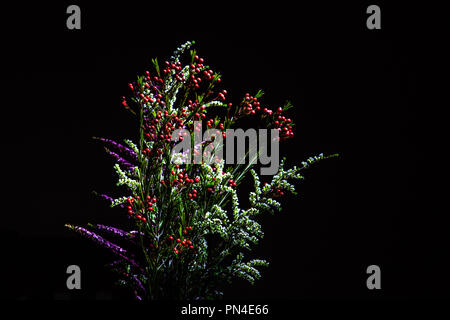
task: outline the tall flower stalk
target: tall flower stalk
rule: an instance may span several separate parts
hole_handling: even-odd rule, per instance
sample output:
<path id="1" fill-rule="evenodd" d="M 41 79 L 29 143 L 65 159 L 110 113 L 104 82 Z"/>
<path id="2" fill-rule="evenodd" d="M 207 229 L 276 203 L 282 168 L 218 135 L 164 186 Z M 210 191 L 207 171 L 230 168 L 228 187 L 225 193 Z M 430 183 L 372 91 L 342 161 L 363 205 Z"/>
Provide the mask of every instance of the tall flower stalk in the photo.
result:
<path id="1" fill-rule="evenodd" d="M 106 151 L 117 161 L 114 167 L 118 177 L 117 186 L 126 186 L 126 193 L 121 197 L 114 199 L 106 195 L 101 196 L 111 202 L 111 207 L 120 206 L 132 224 L 130 230 L 91 223 L 86 227 L 65 225 L 110 250 L 117 258 L 109 265 L 118 275 L 120 283 L 132 289 L 137 299 L 213 299 L 222 296 L 223 284 L 239 277 L 247 280 L 252 284 L 261 277 L 259 268 L 269 266 L 263 259 L 245 259 L 263 236 L 261 225 L 255 219 L 261 213 L 281 211 L 281 203 L 277 200 L 287 192 L 296 193 L 292 181 L 303 179 L 302 170 L 319 160 L 327 158 L 321 154 L 286 170 L 282 159 L 277 173 L 262 185 L 254 168 L 256 159 L 248 159 L 248 163 L 228 164 L 217 157 L 217 148 L 207 153 L 209 161 L 196 162 L 195 156 L 202 152 L 203 142 L 183 152 L 173 153 L 174 147 L 185 139 L 195 140 L 195 134 L 200 130 L 199 125 L 205 123 L 207 128 L 216 128 L 224 140 L 228 131 L 249 118 L 263 128 L 277 129 L 279 142 L 294 137 L 292 119 L 283 114 L 293 106 L 288 102 L 284 106 L 272 109 L 264 105 L 261 99 L 263 92 L 259 91 L 253 95 L 248 93 L 236 104 L 229 102 L 227 90 L 221 88 L 221 75 L 210 68 L 192 47 L 195 42 L 187 42 L 177 49 L 170 58 L 162 64 L 153 59 L 153 72 L 147 72 L 129 85 L 132 97 L 122 100 L 123 107 L 136 116 L 139 124 L 138 141 L 125 140 L 121 143 L 102 138 L 96 138 L 104 143 Z M 239 204 L 238 190 L 246 177 L 254 179 L 253 190 L 249 194 L 249 207 L 244 209 Z M 178 136 L 173 137 L 174 130 L 180 130 Z"/>

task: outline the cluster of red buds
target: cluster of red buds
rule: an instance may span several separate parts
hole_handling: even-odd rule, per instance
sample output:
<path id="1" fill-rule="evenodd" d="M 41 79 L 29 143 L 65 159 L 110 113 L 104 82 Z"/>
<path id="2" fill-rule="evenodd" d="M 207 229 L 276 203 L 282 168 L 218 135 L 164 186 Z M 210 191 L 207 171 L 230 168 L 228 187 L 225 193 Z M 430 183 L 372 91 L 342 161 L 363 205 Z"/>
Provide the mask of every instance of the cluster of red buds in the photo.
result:
<path id="1" fill-rule="evenodd" d="M 201 181 L 200 177 L 196 176 L 195 178 L 190 178 L 189 176 L 184 169 L 180 169 L 180 164 L 179 166 L 178 164 L 173 167 L 170 172 L 173 177 L 173 180 L 166 181 L 161 179 L 160 183 L 166 186 L 176 186 L 182 184 L 192 184 L 197 183 Z M 174 170 L 177 169 L 177 171 Z"/>
<path id="2" fill-rule="evenodd" d="M 147 206 L 148 211 L 154 211 L 153 206 L 157 201 L 156 197 L 153 197 L 153 198 L 149 195 L 147 195 L 147 204 L 148 208 Z"/>
<path id="3" fill-rule="evenodd" d="M 126 108 L 128 109 L 129 107 L 126 101 L 126 99 L 123 95 L 122 100 L 122 105 Z"/>
<path id="4" fill-rule="evenodd" d="M 290 138 L 294 136 L 293 129 L 291 124 L 292 120 L 282 115 L 283 109 L 281 106 L 275 112 L 272 110 L 265 107 L 263 108 L 257 98 L 253 96 L 246 92 L 241 111 L 244 115 L 253 115 L 257 113 L 257 112 L 261 112 L 263 116 L 267 116 L 271 118 L 274 126 L 279 132 L 279 139 L 284 140 Z"/>
<path id="5" fill-rule="evenodd" d="M 127 208 L 130 216 L 134 216 L 139 220 L 146 222 L 147 220 L 145 216 L 146 214 L 145 210 L 152 211 L 154 211 L 154 206 L 157 201 L 157 199 L 148 195 L 146 198 L 146 203 L 142 201 L 141 200 L 140 196 L 132 197 L 128 198 L 127 200 L 128 204 Z M 145 207 L 145 203 L 147 205 L 147 207 Z"/>
<path id="6" fill-rule="evenodd" d="M 206 116 L 205 114 L 206 110 L 206 106 L 204 105 L 199 105 L 198 101 L 196 100 L 193 102 L 192 100 L 188 100 L 188 109 L 193 115 L 194 120 L 200 120 L 205 118 Z"/>
<path id="7" fill-rule="evenodd" d="M 164 80 L 157 76 L 153 76 L 153 82 L 149 71 L 146 71 L 146 75 L 144 79 L 143 85 L 144 89 L 151 89 L 147 90 L 145 94 L 140 88 L 130 83 L 128 85 L 131 91 L 133 91 L 135 95 L 145 103 L 152 103 L 156 101 L 162 105 L 165 105 L 165 103 L 162 99 L 162 95 L 160 95 L 156 85 L 159 84 L 159 85 L 163 84 Z M 150 93 L 152 93 L 155 99 L 151 99 Z"/>
<path id="8" fill-rule="evenodd" d="M 178 255 L 183 252 L 184 249 L 194 249 L 194 247 L 193 242 L 189 239 L 184 237 L 180 238 L 176 238 L 172 235 L 168 237 L 172 242 L 176 242 L 174 244 L 173 251 Z M 188 226 L 183 230 L 183 234 L 186 235 L 188 234 L 188 231 L 192 230 L 192 226 Z"/>
<path id="9" fill-rule="evenodd" d="M 140 197 L 138 195 L 137 197 L 129 198 L 128 199 L 128 207 L 127 205 L 128 213 L 131 215 L 129 216 L 134 216 L 139 220 L 146 222 L 147 219 L 141 215 L 143 214 L 142 209 L 143 208 L 139 208 L 139 207 L 136 203 L 140 201 Z"/>
<path id="10" fill-rule="evenodd" d="M 184 120 L 176 115 L 169 116 L 168 110 L 164 110 L 164 112 L 160 111 L 156 112 L 155 118 L 145 124 L 144 125 L 144 135 L 147 141 L 158 141 L 171 142 L 172 133 L 175 129 L 179 129 L 183 128 Z M 164 116 L 164 123 L 162 120 Z"/>
<path id="11" fill-rule="evenodd" d="M 186 80 L 185 76 L 181 71 L 182 69 L 181 64 L 178 60 L 176 63 L 170 63 L 167 61 L 165 61 L 165 63 L 166 67 L 163 69 L 163 73 L 166 74 L 171 74 L 172 72 L 174 73 L 177 80 L 180 81 L 184 81 Z"/>
<path id="12" fill-rule="evenodd" d="M 227 92 L 226 90 L 222 90 L 222 91 L 218 93 L 218 97 L 223 101 L 227 100 L 226 99 L 225 94 L 226 96 Z"/>
<path id="13" fill-rule="evenodd" d="M 212 127 L 214 123 L 214 121 L 211 117 L 211 119 L 207 120 L 206 124 L 208 127 Z M 218 124 L 219 129 L 224 130 L 224 124 L 220 122 Z"/>
<path id="14" fill-rule="evenodd" d="M 189 198 L 196 198 L 197 196 L 197 190 L 195 189 L 193 189 L 191 194 L 190 192 L 188 195 Z"/>
<path id="15" fill-rule="evenodd" d="M 228 180 L 229 187 L 236 187 L 237 186 L 234 180 L 233 179 L 229 179 L 231 180 Z"/>
<path id="16" fill-rule="evenodd" d="M 214 79 L 214 72 L 206 66 L 204 64 L 204 59 L 199 57 L 197 54 L 194 58 L 194 62 L 190 65 L 190 74 L 191 74 L 188 80 L 189 80 L 187 84 L 190 87 L 195 88 L 199 88 L 202 81 L 206 80 L 210 81 Z M 217 82 L 220 82 L 220 78 L 217 78 Z"/>
<path id="17" fill-rule="evenodd" d="M 252 96 L 248 93 L 246 93 L 243 105 L 244 105 L 244 113 L 247 114 L 255 114 L 256 112 L 261 110 L 260 103 L 256 97 Z M 270 113 L 269 113 L 267 108 L 265 108 L 264 111 L 266 113 L 271 114 L 271 110 Z"/>
<path id="18" fill-rule="evenodd" d="M 257 113 L 255 112 L 262 111 L 262 115 L 270 116 L 273 114 L 273 110 L 266 108 L 262 108 L 260 103 L 258 100 L 258 98 L 253 96 L 248 93 L 246 93 L 243 102 L 243 113 L 247 115 L 253 115 Z"/>
<path id="19" fill-rule="evenodd" d="M 292 121 L 291 119 L 281 115 L 283 111 L 284 110 L 280 107 L 279 107 L 275 115 L 276 117 L 274 122 L 275 128 L 277 128 L 279 132 L 279 136 L 281 140 L 282 140 L 293 137 L 294 135 L 292 128 L 293 129 L 291 125 Z"/>

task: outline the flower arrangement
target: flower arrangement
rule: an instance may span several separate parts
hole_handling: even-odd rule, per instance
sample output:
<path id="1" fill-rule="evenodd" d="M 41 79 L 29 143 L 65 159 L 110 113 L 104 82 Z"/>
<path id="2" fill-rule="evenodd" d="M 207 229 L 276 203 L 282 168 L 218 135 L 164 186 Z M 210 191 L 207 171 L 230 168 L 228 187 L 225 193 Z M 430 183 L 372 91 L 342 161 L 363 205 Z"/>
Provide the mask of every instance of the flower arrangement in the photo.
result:
<path id="1" fill-rule="evenodd" d="M 277 199 L 287 192 L 296 193 L 292 181 L 303 179 L 301 171 L 319 160 L 333 156 L 315 156 L 290 169 L 285 169 L 283 158 L 276 173 L 263 186 L 255 169 L 255 153 L 247 152 L 248 162 L 228 163 L 220 158 L 221 144 L 211 144 L 205 148 L 206 141 L 202 138 L 181 152 L 175 152 L 180 143 L 194 140 L 204 124 L 215 133 L 210 141 L 227 140 L 227 131 L 246 119 L 256 119 L 255 123 L 272 130 L 271 143 L 293 138 L 293 122 L 284 113 L 293 106 L 288 102 L 283 106 L 273 110 L 263 105 L 261 98 L 264 92 L 260 91 L 253 95 L 248 93 L 235 105 L 228 101 L 228 91 L 216 89 L 221 86 L 221 75 L 210 68 L 193 48 L 194 42 L 186 42 L 175 51 L 168 61 L 161 65 L 153 58 L 154 71 L 138 77 L 136 82 L 128 84 L 132 94 L 131 99 L 122 98 L 123 107 L 137 117 L 139 124 L 139 141 L 135 143 L 127 139 L 122 143 L 103 138 L 96 138 L 105 144 L 105 149 L 116 161 L 114 168 L 118 176 L 117 186 L 125 186 L 126 192 L 124 196 L 114 199 L 106 195 L 100 195 L 111 203 L 111 207 L 121 207 L 128 217 L 128 228 L 119 228 L 97 224 L 89 224 L 85 227 L 65 225 L 110 250 L 116 258 L 109 266 L 118 274 L 119 283 L 132 289 L 137 299 L 214 299 L 224 295 L 220 286 L 238 276 L 253 283 L 261 277 L 259 268 L 269 266 L 265 260 L 245 258 L 263 236 L 261 225 L 255 220 L 262 213 L 280 211 L 282 206 Z M 246 177 L 253 178 L 254 190 L 249 193 L 249 208 L 240 208 L 238 189 Z"/>

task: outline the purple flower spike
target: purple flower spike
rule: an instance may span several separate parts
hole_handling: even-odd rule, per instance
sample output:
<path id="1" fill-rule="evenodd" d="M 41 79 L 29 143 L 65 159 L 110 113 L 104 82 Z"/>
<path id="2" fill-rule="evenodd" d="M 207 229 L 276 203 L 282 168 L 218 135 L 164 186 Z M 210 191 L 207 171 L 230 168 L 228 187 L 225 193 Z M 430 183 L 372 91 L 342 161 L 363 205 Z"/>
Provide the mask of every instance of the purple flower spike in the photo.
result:
<path id="1" fill-rule="evenodd" d="M 113 156 L 119 164 L 127 170 L 127 171 L 134 172 L 136 166 L 133 165 L 123 158 L 118 155 L 117 153 L 113 152 L 107 148 L 105 147 L 106 152 Z"/>
<path id="2" fill-rule="evenodd" d="M 113 148 L 124 155 L 131 158 L 133 161 L 138 162 L 138 157 L 136 153 L 131 149 L 116 142 L 110 139 L 96 137 L 93 138 L 101 141 Z"/>

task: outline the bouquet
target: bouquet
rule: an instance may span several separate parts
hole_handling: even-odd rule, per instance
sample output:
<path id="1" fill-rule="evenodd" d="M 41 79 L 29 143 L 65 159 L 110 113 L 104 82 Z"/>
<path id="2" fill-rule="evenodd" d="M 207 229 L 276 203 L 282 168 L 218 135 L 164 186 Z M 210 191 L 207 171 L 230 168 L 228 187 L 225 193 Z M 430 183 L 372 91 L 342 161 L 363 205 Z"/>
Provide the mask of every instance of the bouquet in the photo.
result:
<path id="1" fill-rule="evenodd" d="M 234 105 L 227 90 L 221 88 L 221 74 L 212 70 L 193 48 L 194 42 L 186 42 L 176 50 L 168 60 L 161 64 L 153 58 L 153 72 L 148 71 L 129 86 L 131 97 L 122 99 L 122 106 L 136 117 L 139 128 L 138 142 L 126 139 L 119 143 L 105 138 L 95 138 L 105 144 L 105 149 L 116 161 L 114 168 L 118 177 L 117 185 L 125 187 L 125 194 L 118 198 L 99 195 L 111 202 L 111 207 L 119 207 L 123 211 L 124 223 L 120 227 L 92 224 L 84 226 L 65 225 L 112 252 L 115 258 L 109 265 L 117 274 L 119 283 L 130 288 L 138 300 L 173 299 L 217 299 L 223 295 L 223 285 L 237 277 L 245 279 L 252 284 L 261 277 L 260 268 L 269 266 L 266 260 L 247 258 L 263 235 L 262 226 L 256 221 L 259 214 L 281 211 L 280 198 L 289 192 L 295 194 L 294 180 L 303 180 L 302 171 L 319 160 L 335 156 L 316 155 L 289 169 L 284 167 L 285 159 L 279 160 L 279 142 L 293 137 L 294 123 L 285 113 L 293 106 L 289 101 L 279 108 L 270 108 L 262 102 L 263 92 L 248 93 Z M 248 193 L 248 205 L 244 209 L 240 205 L 238 192 L 251 178 L 253 189 Z M 256 126 L 245 131 L 237 126 L 251 123 Z M 249 147 L 246 151 L 246 140 Z"/>

